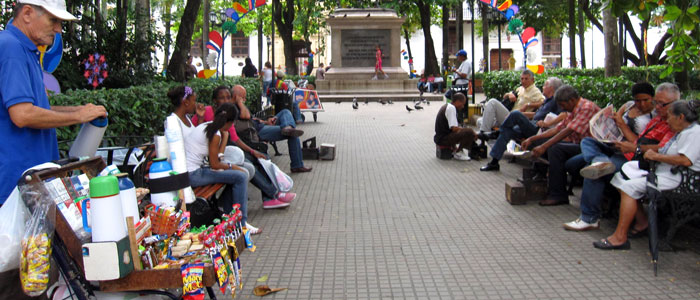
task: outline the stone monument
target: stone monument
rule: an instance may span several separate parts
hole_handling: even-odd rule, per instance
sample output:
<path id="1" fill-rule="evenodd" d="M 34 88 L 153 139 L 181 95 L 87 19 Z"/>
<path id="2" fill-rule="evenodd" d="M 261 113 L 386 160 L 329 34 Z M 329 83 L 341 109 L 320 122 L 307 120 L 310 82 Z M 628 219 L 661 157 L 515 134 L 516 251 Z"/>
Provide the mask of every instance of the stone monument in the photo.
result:
<path id="1" fill-rule="evenodd" d="M 415 80 L 408 79 L 408 71 L 401 68 L 401 27 L 404 21 L 394 10 L 378 8 L 346 9 L 342 8 L 337 10 L 327 18 L 327 22 L 331 31 L 331 68 L 325 75 L 325 80 L 316 80 L 317 88 L 322 95 L 387 94 L 399 94 L 416 92 Z M 390 78 L 375 80 L 370 79 L 374 76 L 376 44 L 382 51 L 383 70 Z"/>

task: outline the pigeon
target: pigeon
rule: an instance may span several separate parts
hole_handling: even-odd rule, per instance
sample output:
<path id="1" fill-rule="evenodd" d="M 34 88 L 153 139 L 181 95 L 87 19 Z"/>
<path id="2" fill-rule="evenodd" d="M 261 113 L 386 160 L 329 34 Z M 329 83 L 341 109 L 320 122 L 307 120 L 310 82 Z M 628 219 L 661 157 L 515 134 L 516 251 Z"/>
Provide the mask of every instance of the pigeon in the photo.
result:
<path id="1" fill-rule="evenodd" d="M 380 99 L 379 101 L 382 105 L 386 105 L 386 102 L 384 100 Z"/>
<path id="2" fill-rule="evenodd" d="M 407 104 L 405 107 L 408 112 L 410 113 L 413 109 L 411 109 Z"/>
<path id="3" fill-rule="evenodd" d="M 358 105 L 355 101 L 352 105 L 352 108 L 356 110 L 358 109 Z"/>
<path id="4" fill-rule="evenodd" d="M 388 104 L 394 104 L 392 100 L 388 100 Z"/>
<path id="5" fill-rule="evenodd" d="M 365 105 L 368 105 L 369 101 L 367 98 L 364 102 Z"/>
<path id="6" fill-rule="evenodd" d="M 430 105 L 430 100 L 429 102 L 426 98 L 426 104 L 429 105 Z"/>
<path id="7" fill-rule="evenodd" d="M 416 110 L 421 110 L 424 108 L 418 104 L 415 104 L 414 106 Z"/>
<path id="8" fill-rule="evenodd" d="M 344 13 L 343 18 L 346 18 L 347 16 L 347 14 L 345 14 Z"/>
<path id="9" fill-rule="evenodd" d="M 371 13 L 368 13 L 366 17 L 370 17 Z"/>
<path id="10" fill-rule="evenodd" d="M 334 103 L 339 104 L 341 103 L 341 100 L 338 100 Z"/>

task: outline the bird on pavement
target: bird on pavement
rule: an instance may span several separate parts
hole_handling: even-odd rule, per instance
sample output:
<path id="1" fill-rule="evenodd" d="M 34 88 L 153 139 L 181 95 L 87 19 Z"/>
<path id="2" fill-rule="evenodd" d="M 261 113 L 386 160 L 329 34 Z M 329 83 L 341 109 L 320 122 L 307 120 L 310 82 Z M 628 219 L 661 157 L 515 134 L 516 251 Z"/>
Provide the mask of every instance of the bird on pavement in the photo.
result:
<path id="1" fill-rule="evenodd" d="M 416 110 L 421 110 L 424 108 L 418 104 L 415 104 L 414 107 Z"/>
<path id="2" fill-rule="evenodd" d="M 379 100 L 380 104 L 385 105 L 386 105 L 386 102 L 382 99 Z"/>
<path id="3" fill-rule="evenodd" d="M 365 105 L 368 105 L 369 101 L 367 98 L 364 102 Z"/>
<path id="4" fill-rule="evenodd" d="M 411 109 L 407 104 L 405 107 L 408 112 L 410 113 L 413 109 Z"/>
<path id="5" fill-rule="evenodd" d="M 371 15 L 371 13 L 368 13 L 366 17 L 370 17 Z"/>
<path id="6" fill-rule="evenodd" d="M 394 104 L 392 100 L 388 100 L 388 104 Z"/>
<path id="7" fill-rule="evenodd" d="M 340 104 L 341 102 L 341 100 L 339 100 L 335 101 L 336 104 Z"/>
<path id="8" fill-rule="evenodd" d="M 430 105 L 430 101 L 426 100 L 426 104 L 429 105 Z"/>
<path id="9" fill-rule="evenodd" d="M 358 99 L 354 98 L 353 97 L 352 104 L 353 109 L 358 109 L 358 105 L 357 100 Z"/>

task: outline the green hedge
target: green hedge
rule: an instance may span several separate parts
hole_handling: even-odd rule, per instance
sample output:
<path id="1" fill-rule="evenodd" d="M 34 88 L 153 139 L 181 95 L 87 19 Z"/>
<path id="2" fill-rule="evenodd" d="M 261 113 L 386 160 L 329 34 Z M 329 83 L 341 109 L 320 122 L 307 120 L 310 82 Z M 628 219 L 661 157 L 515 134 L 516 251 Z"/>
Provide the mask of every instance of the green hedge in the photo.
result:
<path id="1" fill-rule="evenodd" d="M 156 82 L 151 84 L 121 89 L 75 90 L 70 90 L 65 93 L 51 96 L 50 101 L 52 105 L 67 106 L 91 103 L 104 106 L 109 114 L 109 124 L 104 136 L 145 136 L 149 137 L 163 133 L 165 119 L 173 110 L 167 95 L 168 90 L 182 84 L 174 82 Z M 231 86 L 239 84 L 245 87 L 247 91 L 247 107 L 256 107 L 260 104 L 261 86 L 259 79 L 249 79 L 237 77 L 228 77 L 224 79 L 192 79 L 186 84 L 192 87 L 198 96 L 197 101 L 209 105 L 213 104 L 211 93 L 216 86 L 223 85 Z M 80 125 L 57 128 L 58 141 L 73 141 L 79 131 Z M 137 139 L 127 140 L 125 142 L 131 144 L 143 142 Z M 64 151 L 71 143 L 61 143 L 60 147 Z"/>
<path id="2" fill-rule="evenodd" d="M 622 76 L 605 78 L 603 68 L 589 69 L 568 69 L 564 68 L 548 70 L 535 76 L 535 84 L 540 90 L 548 77 L 557 77 L 563 80 L 565 84 L 573 86 L 579 93 L 583 97 L 596 102 L 601 107 L 613 102 L 616 107 L 632 99 L 631 92 L 631 86 L 636 82 L 647 81 L 655 86 L 666 81 L 673 82 L 673 78 L 659 78 L 665 66 L 652 66 L 650 67 L 622 67 Z M 520 85 L 520 71 L 502 71 L 485 73 L 483 83 L 484 92 L 487 98 L 495 98 L 500 99 L 506 93 L 513 90 Z M 700 72 L 694 71 L 690 73 L 691 89 L 700 89 Z"/>

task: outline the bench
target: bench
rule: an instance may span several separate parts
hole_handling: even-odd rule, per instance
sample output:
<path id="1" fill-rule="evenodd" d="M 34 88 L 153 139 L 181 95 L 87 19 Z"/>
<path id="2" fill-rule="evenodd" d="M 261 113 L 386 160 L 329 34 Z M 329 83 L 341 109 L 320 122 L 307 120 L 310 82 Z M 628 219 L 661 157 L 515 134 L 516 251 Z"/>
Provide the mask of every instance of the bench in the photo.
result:
<path id="1" fill-rule="evenodd" d="M 658 201 L 658 206 L 661 211 L 668 211 L 665 219 L 661 213 L 662 219 L 667 227 L 666 233 L 660 242 L 661 245 L 670 245 L 670 242 L 679 228 L 693 220 L 700 220 L 700 172 L 694 171 L 686 167 L 679 167 L 674 169 L 681 174 L 682 178 L 681 182 L 679 186 L 671 190 L 662 191 Z"/>

